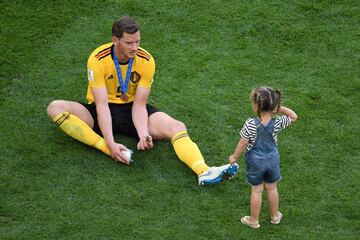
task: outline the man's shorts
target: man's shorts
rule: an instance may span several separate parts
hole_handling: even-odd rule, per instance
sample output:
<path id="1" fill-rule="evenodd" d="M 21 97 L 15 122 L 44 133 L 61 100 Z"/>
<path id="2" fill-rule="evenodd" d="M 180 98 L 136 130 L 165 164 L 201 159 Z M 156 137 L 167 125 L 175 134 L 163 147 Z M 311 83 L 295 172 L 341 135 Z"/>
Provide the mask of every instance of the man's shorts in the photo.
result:
<path id="1" fill-rule="evenodd" d="M 112 129 L 114 134 L 119 133 L 131 137 L 138 139 L 138 135 L 136 129 L 132 120 L 132 113 L 131 111 L 133 103 L 119 104 L 109 103 L 109 107 L 112 119 Z M 102 136 L 102 134 L 98 124 L 96 108 L 95 103 L 88 104 L 84 103 L 80 103 L 91 113 L 93 120 L 94 118 L 94 123 L 93 130 L 97 133 Z M 146 106 L 149 117 L 153 113 L 161 111 L 156 108 L 148 104 Z"/>

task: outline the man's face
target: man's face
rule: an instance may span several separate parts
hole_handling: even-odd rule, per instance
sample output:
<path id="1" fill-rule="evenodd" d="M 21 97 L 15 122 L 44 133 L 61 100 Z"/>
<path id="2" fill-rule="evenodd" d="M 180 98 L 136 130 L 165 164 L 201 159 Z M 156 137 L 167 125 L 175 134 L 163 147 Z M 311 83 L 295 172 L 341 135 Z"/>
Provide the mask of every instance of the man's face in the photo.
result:
<path id="1" fill-rule="evenodd" d="M 116 46 L 117 53 L 119 54 L 121 59 L 119 60 L 126 60 L 129 58 L 134 58 L 136 55 L 136 53 L 140 44 L 140 31 L 138 31 L 132 34 L 127 33 L 123 33 L 123 37 L 119 39 L 115 37 L 115 41 L 113 41 Z"/>

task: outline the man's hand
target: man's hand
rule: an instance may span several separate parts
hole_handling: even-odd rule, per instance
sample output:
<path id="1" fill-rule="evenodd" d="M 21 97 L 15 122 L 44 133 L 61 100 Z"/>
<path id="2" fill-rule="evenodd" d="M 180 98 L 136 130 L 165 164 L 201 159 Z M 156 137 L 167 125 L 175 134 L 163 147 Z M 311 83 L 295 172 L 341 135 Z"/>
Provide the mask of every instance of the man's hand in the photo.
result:
<path id="1" fill-rule="evenodd" d="M 152 137 L 149 135 L 141 137 L 140 138 L 140 139 L 137 145 L 137 149 L 140 150 L 148 150 L 152 148 L 153 146 L 153 144 Z"/>
<path id="2" fill-rule="evenodd" d="M 124 164 L 129 165 L 130 163 L 126 157 L 122 152 L 123 151 L 129 150 L 126 146 L 114 142 L 106 145 L 109 147 L 111 154 L 111 156 L 114 160 Z"/>

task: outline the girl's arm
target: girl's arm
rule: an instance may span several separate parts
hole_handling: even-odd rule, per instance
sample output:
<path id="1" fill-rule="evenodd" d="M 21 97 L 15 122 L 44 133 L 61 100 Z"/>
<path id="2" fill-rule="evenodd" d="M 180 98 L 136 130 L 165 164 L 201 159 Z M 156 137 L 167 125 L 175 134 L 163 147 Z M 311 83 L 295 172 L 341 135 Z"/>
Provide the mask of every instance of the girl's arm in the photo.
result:
<path id="1" fill-rule="evenodd" d="M 293 122 L 295 122 L 296 121 L 298 117 L 296 113 L 291 109 L 284 106 L 280 106 L 280 109 L 279 107 L 278 113 L 288 116 L 291 120 Z"/>
<path id="2" fill-rule="evenodd" d="M 240 156 L 244 151 L 246 148 L 249 141 L 250 140 L 243 139 L 245 138 L 240 138 L 240 141 L 238 143 L 236 148 L 234 152 L 229 158 L 230 164 L 234 164 Z"/>

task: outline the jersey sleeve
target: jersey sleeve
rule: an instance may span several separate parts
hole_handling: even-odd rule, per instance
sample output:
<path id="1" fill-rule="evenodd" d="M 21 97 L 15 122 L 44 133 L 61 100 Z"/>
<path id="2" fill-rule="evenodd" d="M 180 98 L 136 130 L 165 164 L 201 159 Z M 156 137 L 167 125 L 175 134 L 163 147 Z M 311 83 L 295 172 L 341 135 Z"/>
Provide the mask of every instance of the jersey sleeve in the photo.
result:
<path id="1" fill-rule="evenodd" d="M 153 82 L 153 78 L 155 70 L 155 62 L 153 57 L 151 57 L 146 63 L 143 67 L 143 73 L 141 79 L 139 83 L 139 86 L 147 88 L 150 88 Z"/>
<path id="2" fill-rule="evenodd" d="M 95 88 L 100 87 L 104 87 L 106 86 L 105 81 L 105 66 L 104 66 L 100 63 L 98 59 L 91 55 L 88 60 L 87 65 L 88 79 L 89 85 L 92 89 L 93 86 Z"/>

